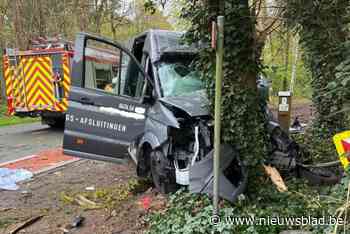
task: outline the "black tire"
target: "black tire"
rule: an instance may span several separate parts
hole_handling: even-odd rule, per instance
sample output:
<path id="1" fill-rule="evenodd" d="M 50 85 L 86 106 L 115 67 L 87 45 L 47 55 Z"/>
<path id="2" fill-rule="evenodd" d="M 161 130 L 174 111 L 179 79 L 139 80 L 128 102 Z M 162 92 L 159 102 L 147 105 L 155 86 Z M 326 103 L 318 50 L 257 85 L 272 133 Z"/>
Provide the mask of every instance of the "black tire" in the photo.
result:
<path id="1" fill-rule="evenodd" d="M 300 177 L 304 178 L 312 185 L 318 185 L 316 186 L 325 185 L 333 185 L 339 183 L 341 179 L 341 176 L 338 176 L 330 170 L 326 168 L 309 168 L 299 167 L 298 169 L 298 173 Z"/>
<path id="2" fill-rule="evenodd" d="M 166 171 L 168 166 L 169 162 L 161 151 L 157 150 L 151 152 L 150 157 L 150 165 L 151 177 L 154 185 L 157 190 L 162 193 L 165 194 L 172 192 L 175 192 L 178 188 L 178 187 L 175 181 L 175 171 L 174 173 L 168 172 Z"/>
<path id="3" fill-rule="evenodd" d="M 52 128 L 61 128 L 59 129 L 64 128 L 64 122 L 60 122 L 56 121 L 58 122 L 52 123 L 47 124 Z"/>
<path id="4" fill-rule="evenodd" d="M 45 124 L 49 125 L 52 128 L 64 128 L 65 122 L 64 118 L 50 117 L 42 116 L 42 123 Z"/>

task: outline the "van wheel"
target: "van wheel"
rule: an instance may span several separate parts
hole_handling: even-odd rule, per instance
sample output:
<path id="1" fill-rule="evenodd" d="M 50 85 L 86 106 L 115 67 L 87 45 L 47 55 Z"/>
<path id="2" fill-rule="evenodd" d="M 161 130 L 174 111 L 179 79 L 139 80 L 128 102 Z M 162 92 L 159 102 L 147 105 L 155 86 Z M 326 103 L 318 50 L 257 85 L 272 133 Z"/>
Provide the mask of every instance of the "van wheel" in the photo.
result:
<path id="1" fill-rule="evenodd" d="M 167 160 L 162 152 L 158 150 L 156 150 L 151 152 L 150 159 L 150 167 L 152 180 L 155 187 L 158 191 L 165 194 L 176 191 L 178 187 L 175 181 L 175 172 L 174 175 L 167 173 L 166 169 L 169 161 Z"/>

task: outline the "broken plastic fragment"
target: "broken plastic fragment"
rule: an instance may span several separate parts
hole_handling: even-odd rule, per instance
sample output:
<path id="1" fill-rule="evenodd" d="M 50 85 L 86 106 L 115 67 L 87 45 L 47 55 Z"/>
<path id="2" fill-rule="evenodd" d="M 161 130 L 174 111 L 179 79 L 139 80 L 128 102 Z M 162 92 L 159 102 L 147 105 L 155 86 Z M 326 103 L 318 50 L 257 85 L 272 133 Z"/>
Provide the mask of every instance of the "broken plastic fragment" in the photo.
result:
<path id="1" fill-rule="evenodd" d="M 18 182 L 31 178 L 33 175 L 31 172 L 24 169 L 16 169 L 0 168 L 0 189 L 9 190 L 18 190 L 19 187 L 15 184 Z"/>
<path id="2" fill-rule="evenodd" d="M 147 196 L 143 198 L 142 197 L 141 201 L 143 209 L 148 210 L 150 208 L 151 204 L 151 198 L 148 196 Z"/>

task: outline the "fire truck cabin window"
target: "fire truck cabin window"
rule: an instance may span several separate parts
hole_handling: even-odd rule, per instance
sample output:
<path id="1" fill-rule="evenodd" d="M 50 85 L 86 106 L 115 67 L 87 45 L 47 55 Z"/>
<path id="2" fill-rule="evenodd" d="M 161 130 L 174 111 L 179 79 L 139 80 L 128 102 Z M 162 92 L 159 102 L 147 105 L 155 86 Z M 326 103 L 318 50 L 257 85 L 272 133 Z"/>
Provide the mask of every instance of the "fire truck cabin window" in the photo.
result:
<path id="1" fill-rule="evenodd" d="M 109 45 L 105 43 L 92 40 L 88 40 L 85 49 L 85 78 L 84 87 L 87 88 L 96 89 L 113 94 L 118 95 L 118 89 L 119 73 L 118 75 L 119 66 L 120 50 L 113 46 Z"/>

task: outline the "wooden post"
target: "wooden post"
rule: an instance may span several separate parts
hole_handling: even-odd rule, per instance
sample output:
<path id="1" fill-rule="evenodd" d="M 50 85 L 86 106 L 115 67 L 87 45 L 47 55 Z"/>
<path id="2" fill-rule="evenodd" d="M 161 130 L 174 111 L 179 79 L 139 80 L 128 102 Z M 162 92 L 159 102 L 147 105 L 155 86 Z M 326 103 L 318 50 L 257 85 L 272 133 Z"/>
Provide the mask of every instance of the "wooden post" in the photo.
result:
<path id="1" fill-rule="evenodd" d="M 281 127 L 288 135 L 290 126 L 291 118 L 292 95 L 290 91 L 280 91 L 278 94 L 279 98 L 278 113 L 278 120 Z"/>

